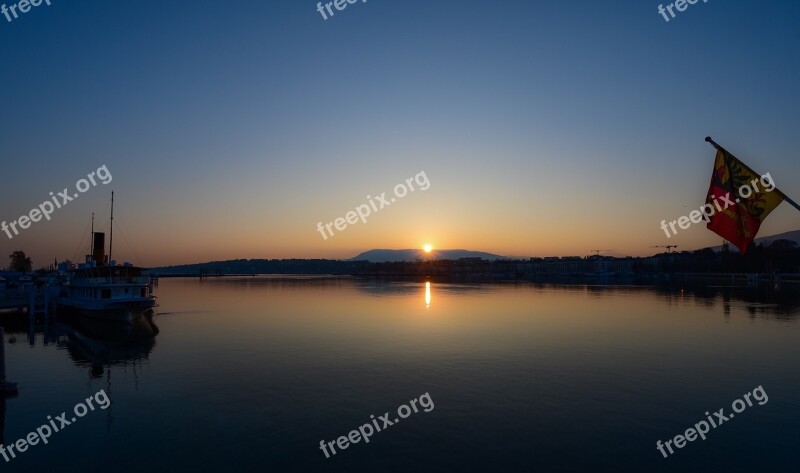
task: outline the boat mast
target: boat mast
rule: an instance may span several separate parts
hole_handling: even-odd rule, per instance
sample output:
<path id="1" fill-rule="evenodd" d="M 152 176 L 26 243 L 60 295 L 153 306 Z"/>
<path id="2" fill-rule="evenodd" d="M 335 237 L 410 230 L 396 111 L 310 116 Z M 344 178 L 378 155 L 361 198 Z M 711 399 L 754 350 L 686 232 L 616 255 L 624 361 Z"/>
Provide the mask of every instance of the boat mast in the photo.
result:
<path id="1" fill-rule="evenodd" d="M 112 190 L 111 207 L 110 232 L 109 251 L 108 259 L 109 265 L 111 265 L 112 257 L 113 235 L 113 224 L 114 216 L 113 218 L 114 202 L 114 193 Z"/>
<path id="2" fill-rule="evenodd" d="M 93 249 L 94 247 L 94 219 L 95 215 L 93 211 L 91 219 L 91 229 L 90 240 L 89 245 L 90 243 L 89 255 L 93 255 L 94 251 Z M 89 263 L 89 260 L 85 262 Z"/>

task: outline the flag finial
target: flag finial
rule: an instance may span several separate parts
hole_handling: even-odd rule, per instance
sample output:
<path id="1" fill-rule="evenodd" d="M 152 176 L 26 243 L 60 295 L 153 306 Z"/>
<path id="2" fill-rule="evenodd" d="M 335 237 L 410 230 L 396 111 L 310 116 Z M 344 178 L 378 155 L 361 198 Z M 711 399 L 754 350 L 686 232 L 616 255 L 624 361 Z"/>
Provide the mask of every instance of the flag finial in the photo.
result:
<path id="1" fill-rule="evenodd" d="M 716 143 L 710 136 L 706 136 L 705 141 L 707 142 L 719 150 L 722 150 L 721 146 Z"/>

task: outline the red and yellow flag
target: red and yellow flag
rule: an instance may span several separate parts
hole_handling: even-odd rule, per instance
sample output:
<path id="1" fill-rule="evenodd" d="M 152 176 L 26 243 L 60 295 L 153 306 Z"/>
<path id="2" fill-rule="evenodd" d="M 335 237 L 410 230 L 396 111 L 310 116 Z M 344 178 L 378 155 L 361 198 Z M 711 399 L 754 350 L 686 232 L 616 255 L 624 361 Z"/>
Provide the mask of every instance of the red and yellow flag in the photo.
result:
<path id="1" fill-rule="evenodd" d="M 718 148 L 706 204 L 714 206 L 716 212 L 711 216 L 707 227 L 733 244 L 744 254 L 756 236 L 762 222 L 784 199 L 783 194 L 775 188 L 775 183 L 764 179 L 728 152 Z"/>

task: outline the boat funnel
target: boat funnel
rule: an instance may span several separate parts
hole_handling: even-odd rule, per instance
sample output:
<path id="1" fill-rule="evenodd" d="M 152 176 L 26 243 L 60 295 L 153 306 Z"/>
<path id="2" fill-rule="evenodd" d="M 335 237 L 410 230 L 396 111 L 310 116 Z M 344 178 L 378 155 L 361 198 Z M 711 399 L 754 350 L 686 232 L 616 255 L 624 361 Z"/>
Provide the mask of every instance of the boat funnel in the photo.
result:
<path id="1" fill-rule="evenodd" d="M 98 266 L 103 266 L 105 263 L 104 245 L 105 239 L 105 234 L 101 232 L 94 232 L 93 251 L 93 259 Z"/>

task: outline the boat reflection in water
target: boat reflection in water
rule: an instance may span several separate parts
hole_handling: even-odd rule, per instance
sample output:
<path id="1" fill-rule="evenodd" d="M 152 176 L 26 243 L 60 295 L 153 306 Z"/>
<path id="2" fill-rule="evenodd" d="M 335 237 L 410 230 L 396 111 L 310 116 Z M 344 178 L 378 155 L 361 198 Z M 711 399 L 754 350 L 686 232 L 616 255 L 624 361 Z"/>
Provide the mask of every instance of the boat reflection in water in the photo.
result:
<path id="1" fill-rule="evenodd" d="M 60 339 L 59 344 L 66 347 L 70 356 L 78 366 L 90 366 L 92 377 L 101 377 L 106 366 L 134 364 L 134 369 L 137 362 L 147 359 L 156 344 L 155 337 L 160 331 L 153 321 L 153 310 L 148 310 L 141 313 L 131 314 L 127 321 L 95 319 L 78 316 L 66 318 L 59 324 L 58 329 L 65 336 Z"/>

